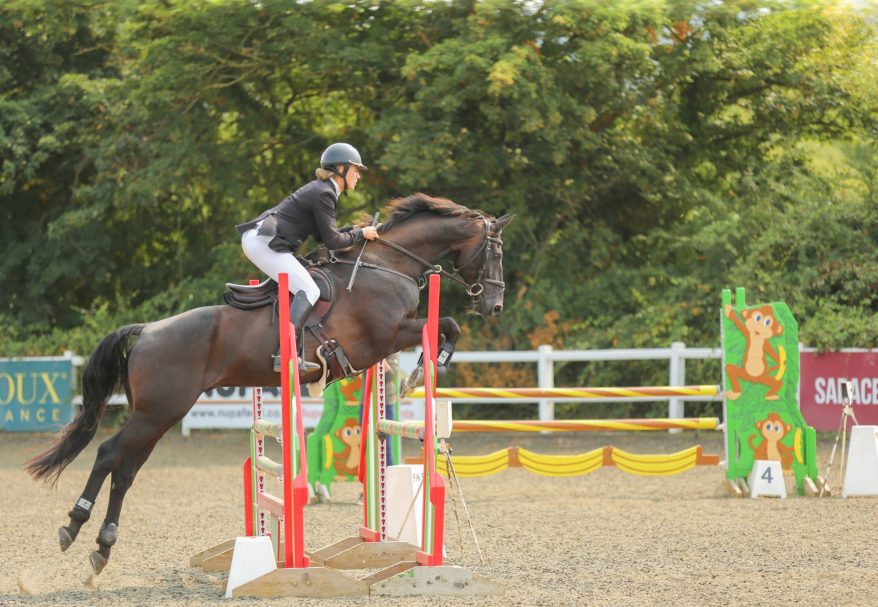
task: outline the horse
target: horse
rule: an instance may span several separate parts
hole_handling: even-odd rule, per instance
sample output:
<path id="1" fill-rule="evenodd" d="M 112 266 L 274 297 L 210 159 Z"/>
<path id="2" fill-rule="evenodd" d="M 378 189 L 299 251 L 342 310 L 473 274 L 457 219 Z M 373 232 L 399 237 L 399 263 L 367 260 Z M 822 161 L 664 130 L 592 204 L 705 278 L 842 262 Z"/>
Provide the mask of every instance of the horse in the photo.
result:
<path id="1" fill-rule="evenodd" d="M 89 517 L 107 475 L 112 475 L 108 507 L 89 563 L 97 576 L 105 567 L 118 536 L 118 524 L 125 494 L 161 437 L 187 414 L 203 391 L 216 387 L 278 386 L 279 374 L 273 371 L 271 357 L 279 345 L 279 332 L 272 305 L 246 311 L 229 305 L 203 306 L 154 322 L 124 326 L 106 336 L 92 354 L 82 376 L 82 407 L 75 419 L 57 434 L 49 448 L 24 464 L 30 476 L 51 485 L 94 437 L 108 399 L 122 385 L 131 411 L 127 421 L 116 434 L 101 444 L 84 490 L 69 513 L 70 523 L 57 531 L 62 552 L 68 549 Z M 510 214 L 495 218 L 445 199 L 418 194 L 390 201 L 383 212 L 389 218 L 378 228 L 379 239 L 334 255 L 327 267 L 345 285 L 359 271 L 349 293 L 340 288 L 330 316 L 322 318 L 322 331 L 342 346 L 352 370 L 363 370 L 392 354 L 419 344 L 426 319 L 417 317 L 420 290 L 425 274 L 441 271 L 466 287 L 474 313 L 486 318 L 498 315 L 503 309 L 502 228 L 513 218 Z M 439 318 L 445 369 L 461 329 L 452 317 Z M 318 343 L 314 335 L 306 335 L 302 355 L 315 362 Z M 322 368 L 301 376 L 304 385 L 322 377 Z M 447 273 L 438 262 L 447 259 L 453 263 L 454 273 Z"/>

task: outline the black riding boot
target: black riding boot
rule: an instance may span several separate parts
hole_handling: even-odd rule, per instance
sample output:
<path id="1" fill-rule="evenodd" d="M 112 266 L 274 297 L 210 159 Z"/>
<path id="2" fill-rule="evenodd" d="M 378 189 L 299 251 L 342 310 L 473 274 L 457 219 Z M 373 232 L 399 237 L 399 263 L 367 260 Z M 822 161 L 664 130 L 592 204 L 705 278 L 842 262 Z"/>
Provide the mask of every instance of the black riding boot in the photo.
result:
<path id="1" fill-rule="evenodd" d="M 304 326 L 308 316 L 313 307 L 308 300 L 304 291 L 297 291 L 290 306 L 290 321 L 294 326 L 296 330 L 296 337 L 298 352 L 298 368 L 300 373 L 306 373 L 320 368 L 319 364 L 314 363 L 304 360 L 302 353 L 304 340 Z M 281 363 L 280 358 L 280 349 L 277 354 L 273 356 L 273 366 L 275 372 L 280 372 Z"/>

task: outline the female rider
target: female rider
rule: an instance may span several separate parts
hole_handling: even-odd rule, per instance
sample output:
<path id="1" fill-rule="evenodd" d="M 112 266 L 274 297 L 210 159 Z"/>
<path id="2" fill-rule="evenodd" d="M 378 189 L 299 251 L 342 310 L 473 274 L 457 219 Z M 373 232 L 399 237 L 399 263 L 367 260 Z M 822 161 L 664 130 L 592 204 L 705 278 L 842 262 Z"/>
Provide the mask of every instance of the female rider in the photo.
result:
<path id="1" fill-rule="evenodd" d="M 320 368 L 317 364 L 305 361 L 302 355 L 303 327 L 309 313 L 319 297 L 319 289 L 308 272 L 295 257 L 294 253 L 309 236 L 334 250 L 347 248 L 365 239 L 373 240 L 379 236 L 374 226 L 336 228 L 336 211 L 340 194 L 355 188 L 360 178 L 360 171 L 366 169 L 357 150 L 347 143 L 333 143 L 322 153 L 316 175 L 317 179 L 308 183 L 288 196 L 275 206 L 265 211 L 252 221 L 236 226 L 242 235 L 242 247 L 245 254 L 260 270 L 277 281 L 279 273 L 289 273 L 289 290 L 293 296 L 289 317 L 297 331 L 299 372 L 305 372 Z M 275 371 L 280 372 L 280 352 L 272 357 Z"/>

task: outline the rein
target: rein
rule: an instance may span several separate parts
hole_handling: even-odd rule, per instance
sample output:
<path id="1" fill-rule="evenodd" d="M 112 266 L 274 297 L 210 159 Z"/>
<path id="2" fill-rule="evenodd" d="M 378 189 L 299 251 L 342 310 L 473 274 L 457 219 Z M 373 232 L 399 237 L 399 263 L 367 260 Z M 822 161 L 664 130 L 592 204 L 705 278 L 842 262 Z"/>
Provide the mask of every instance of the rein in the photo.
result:
<path id="1" fill-rule="evenodd" d="M 368 269 L 384 271 L 410 280 L 416 284 L 420 290 L 422 287 L 417 280 L 399 271 L 374 264 L 368 262 L 345 260 L 333 257 L 329 259 L 329 263 L 335 263 L 353 265 Z"/>
<path id="2" fill-rule="evenodd" d="M 458 277 L 448 272 L 438 264 L 433 264 L 398 244 L 378 238 L 377 241 L 396 250 L 417 261 L 428 268 L 421 276 L 421 282 L 416 281 L 419 285 L 419 289 L 422 289 L 425 284 L 423 280 L 427 275 L 435 273 L 443 275 L 469 289 L 469 285 Z"/>
<path id="3" fill-rule="evenodd" d="M 484 224 L 485 231 L 483 239 L 479 247 L 468 260 L 459 266 L 454 268 L 454 273 L 447 272 L 440 264 L 434 264 L 396 243 L 379 238 L 374 241 L 389 247 L 418 262 L 427 268 L 417 279 L 396 270 L 368 262 L 344 260 L 332 255 L 329 260 L 330 264 L 339 263 L 375 270 L 379 270 L 403 277 L 414 282 L 422 290 L 426 284 L 426 277 L 431 274 L 440 274 L 463 286 L 470 297 L 477 298 L 483 293 L 486 283 L 505 290 L 505 282 L 484 278 L 490 258 L 492 245 L 498 246 L 503 243 L 499 238 L 489 235 L 489 219 L 482 217 Z M 475 283 L 469 284 L 459 276 L 460 270 L 466 267 L 476 260 L 483 251 L 484 255 Z"/>

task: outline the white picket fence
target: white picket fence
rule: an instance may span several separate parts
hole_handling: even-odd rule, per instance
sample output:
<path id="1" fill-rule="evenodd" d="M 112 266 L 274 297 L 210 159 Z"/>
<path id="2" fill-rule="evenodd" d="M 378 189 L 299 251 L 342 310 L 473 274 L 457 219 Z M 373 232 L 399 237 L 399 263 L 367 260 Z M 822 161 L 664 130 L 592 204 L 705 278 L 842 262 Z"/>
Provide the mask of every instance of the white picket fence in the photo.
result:
<path id="1" fill-rule="evenodd" d="M 539 388 L 555 388 L 555 362 L 590 362 L 668 360 L 668 386 L 686 386 L 686 360 L 722 359 L 721 348 L 689 348 L 682 342 L 673 342 L 669 348 L 577 350 L 556 350 L 548 345 L 541 345 L 536 350 L 522 351 L 456 351 L 453 358 L 453 364 L 531 363 L 536 365 L 537 384 Z M 212 390 L 202 395 L 183 421 L 183 434 L 188 436 L 191 429 L 224 428 L 248 428 L 253 418 L 248 412 L 249 394 L 246 389 Z M 685 418 L 685 401 L 722 401 L 722 395 L 677 397 L 662 399 L 647 397 L 588 399 L 588 402 L 668 401 L 668 418 Z M 574 398 L 534 399 L 516 399 L 517 403 L 537 403 L 539 420 L 553 420 L 555 402 L 578 402 L 586 400 Z M 313 427 L 319 419 L 322 406 L 321 399 L 302 398 L 306 427 Z M 400 367 L 406 373 L 415 367 L 420 354 L 419 349 L 400 353 Z M 423 401 L 408 398 L 402 405 L 403 420 L 410 416 L 416 420 Z M 109 404 L 127 404 L 125 394 L 116 394 L 111 397 Z M 493 402 L 489 399 L 481 398 L 477 400 L 455 399 L 455 402 Z M 81 397 L 76 396 L 74 405 L 81 405 Z M 74 357 L 75 361 L 82 363 L 82 357 Z"/>
<path id="2" fill-rule="evenodd" d="M 685 371 L 687 359 L 722 359 L 722 348 L 687 348 L 684 342 L 673 342 L 669 348 L 570 350 L 555 350 L 549 345 L 540 345 L 537 350 L 523 351 L 459 351 L 454 354 L 452 363 L 482 363 L 486 364 L 507 363 L 534 363 L 537 368 L 537 388 L 555 388 L 554 362 L 590 362 L 667 360 L 669 368 L 668 386 L 687 386 Z M 710 396 L 696 396 L 668 398 L 668 418 L 685 418 L 685 401 L 722 401 L 722 395 Z M 586 399 L 571 398 L 557 399 L 516 399 L 516 402 L 533 402 L 539 404 L 539 420 L 554 420 L 554 406 L 556 402 L 585 402 Z M 654 401 L 663 400 L 652 397 L 632 397 L 625 398 L 587 399 L 587 402 L 611 402 Z M 401 366 L 405 369 L 414 368 L 419 352 L 403 352 L 401 356 Z M 455 402 L 490 402 L 490 399 L 481 398 L 477 400 L 455 399 Z M 504 402 L 500 398 L 495 402 Z"/>

